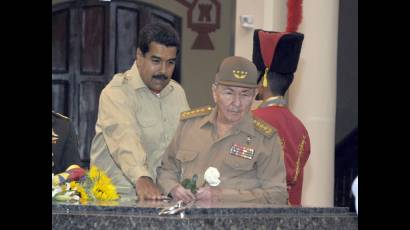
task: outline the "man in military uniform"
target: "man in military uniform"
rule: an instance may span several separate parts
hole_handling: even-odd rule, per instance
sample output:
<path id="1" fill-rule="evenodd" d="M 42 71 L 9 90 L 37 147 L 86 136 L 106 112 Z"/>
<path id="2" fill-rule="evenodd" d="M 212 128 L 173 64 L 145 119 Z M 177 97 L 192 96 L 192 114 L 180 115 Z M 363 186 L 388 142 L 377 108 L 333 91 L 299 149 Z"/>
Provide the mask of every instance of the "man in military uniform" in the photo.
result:
<path id="1" fill-rule="evenodd" d="M 63 172 L 71 165 L 75 164 L 80 166 L 80 157 L 78 147 L 78 141 L 76 133 L 74 127 L 69 118 L 62 115 L 53 111 L 52 112 L 52 172 L 55 174 Z"/>
<path id="2" fill-rule="evenodd" d="M 307 161 L 310 154 L 310 141 L 308 133 L 305 127 L 302 123 L 287 107 L 287 101 L 283 98 L 286 92 L 293 80 L 294 74 L 296 70 L 298 62 L 304 35 L 296 32 L 287 32 L 283 33 L 259 30 L 255 30 L 254 35 L 254 39 L 253 60 L 260 74 L 259 80 L 258 95 L 263 101 L 253 113 L 257 117 L 265 121 L 278 130 L 284 150 L 287 175 L 287 181 L 289 197 L 289 203 L 292 205 L 301 205 L 301 199 L 303 180 L 303 169 Z"/>
<path id="3" fill-rule="evenodd" d="M 257 79 L 257 71 L 255 65 L 245 58 L 235 56 L 224 59 L 217 72 L 215 82 L 212 86 L 213 98 L 216 104 L 216 108 L 204 107 L 181 113 L 180 123 L 173 140 L 162 157 L 162 163 L 158 170 L 158 183 L 165 194 L 171 195 L 174 199 L 189 202 L 194 200 L 205 203 L 222 202 L 237 202 L 268 203 L 282 205 L 287 203 L 288 195 L 286 191 L 284 162 L 279 138 L 275 129 L 261 120 L 253 119 L 250 110 L 251 104 L 256 95 Z M 204 173 L 208 167 L 215 167 L 220 173 L 220 183 L 217 187 L 204 186 Z M 190 190 L 186 189 L 180 184 L 184 179 L 192 177 L 197 174 L 197 185 L 200 187 L 195 195 Z"/>
<path id="4" fill-rule="evenodd" d="M 175 68 L 175 64 L 180 43 L 178 35 L 174 29 L 168 25 L 157 23 L 146 25 L 140 32 L 139 41 L 136 56 L 136 60 L 131 69 L 123 73 L 116 74 L 106 87 L 102 91 L 100 96 L 98 116 L 96 124 L 96 134 L 91 145 L 91 165 L 96 165 L 107 173 L 121 195 L 133 196 L 137 194 L 139 199 L 161 199 L 160 191 L 155 183 L 156 177 L 156 169 L 160 162 L 160 158 L 174 135 L 178 122 L 180 113 L 189 109 L 185 93 L 182 87 L 171 78 Z"/>

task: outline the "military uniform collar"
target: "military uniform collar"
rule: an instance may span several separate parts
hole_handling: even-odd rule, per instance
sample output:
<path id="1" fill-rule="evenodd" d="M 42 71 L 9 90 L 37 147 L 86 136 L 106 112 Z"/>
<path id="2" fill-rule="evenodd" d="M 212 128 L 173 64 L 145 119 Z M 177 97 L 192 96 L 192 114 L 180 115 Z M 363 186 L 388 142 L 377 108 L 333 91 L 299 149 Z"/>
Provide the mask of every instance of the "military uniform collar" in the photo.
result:
<path id="1" fill-rule="evenodd" d="M 264 100 L 258 107 L 259 108 L 263 108 L 271 106 L 278 106 L 283 107 L 287 105 L 287 100 L 282 96 L 273 96 Z"/>
<path id="2" fill-rule="evenodd" d="M 139 71 L 137 67 L 136 63 L 134 60 L 133 66 L 129 70 L 125 72 L 125 77 L 128 81 L 130 85 L 132 88 L 137 89 L 147 87 L 140 77 Z"/>
<path id="3" fill-rule="evenodd" d="M 232 133 L 243 132 L 244 132 L 253 136 L 255 136 L 255 132 L 253 123 L 253 119 L 250 112 L 249 112 L 244 115 L 244 116 L 240 122 L 232 128 Z M 209 115 L 203 117 L 199 124 L 201 128 L 207 124 L 209 124 L 215 127 L 216 127 L 216 125 L 217 107 L 214 107 Z"/>
<path id="4" fill-rule="evenodd" d="M 125 73 L 125 77 L 129 82 L 129 83 L 133 89 L 137 90 L 143 88 L 147 88 L 145 89 L 150 90 L 143 81 L 140 76 L 138 68 L 135 61 L 134 62 L 134 63 L 130 70 L 126 71 Z M 173 82 L 175 81 L 171 79 L 171 80 L 167 86 L 159 93 L 160 97 L 162 97 L 168 95 L 174 88 L 173 84 L 176 84 Z M 158 95 L 154 93 L 152 93 L 155 95 Z"/>

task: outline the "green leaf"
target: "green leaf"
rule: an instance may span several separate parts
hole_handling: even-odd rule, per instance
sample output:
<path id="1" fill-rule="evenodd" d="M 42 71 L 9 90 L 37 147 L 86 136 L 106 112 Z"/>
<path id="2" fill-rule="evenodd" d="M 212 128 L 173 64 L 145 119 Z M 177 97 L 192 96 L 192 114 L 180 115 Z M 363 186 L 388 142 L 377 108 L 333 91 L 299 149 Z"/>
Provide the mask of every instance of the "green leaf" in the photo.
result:
<path id="1" fill-rule="evenodd" d="M 53 198 L 57 201 L 68 201 L 72 198 L 71 197 L 65 194 L 59 194 L 57 195 Z"/>
<path id="2" fill-rule="evenodd" d="M 197 178 L 198 178 L 196 174 L 194 175 L 193 175 L 192 179 L 184 179 L 181 184 L 184 188 L 192 190 L 190 191 L 195 194 L 197 190 L 196 181 L 197 183 Z"/>
<path id="3" fill-rule="evenodd" d="M 184 179 L 181 184 L 184 188 L 188 189 L 189 184 L 191 183 L 190 179 Z"/>

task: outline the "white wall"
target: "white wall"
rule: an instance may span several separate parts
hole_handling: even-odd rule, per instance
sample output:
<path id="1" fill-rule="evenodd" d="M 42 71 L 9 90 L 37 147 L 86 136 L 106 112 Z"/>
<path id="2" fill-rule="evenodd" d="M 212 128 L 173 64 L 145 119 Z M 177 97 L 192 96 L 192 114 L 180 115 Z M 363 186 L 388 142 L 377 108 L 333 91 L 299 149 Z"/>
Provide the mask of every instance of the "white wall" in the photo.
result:
<path id="1" fill-rule="evenodd" d="M 286 26 L 286 0 L 257 0 L 253 1 L 247 0 L 236 0 L 235 34 L 235 50 L 234 54 L 237 56 L 242 56 L 251 60 L 252 60 L 253 40 L 253 34 L 255 29 L 262 29 L 272 31 L 283 31 Z M 254 21 L 254 29 L 251 29 L 242 27 L 239 18 L 242 15 L 249 15 L 253 17 Z"/>
<path id="2" fill-rule="evenodd" d="M 338 12 L 339 1 L 319 0 L 303 2 L 303 19 L 299 31 L 305 34 L 300 60 L 294 82 L 290 88 L 289 95 L 290 109 L 300 118 L 307 128 L 310 136 L 311 144 L 311 154 L 309 159 L 305 168 L 305 175 L 302 198 L 302 204 L 306 206 L 333 206 L 334 198 L 334 164 L 335 132 L 337 57 Z"/>
<path id="3" fill-rule="evenodd" d="M 241 15 L 248 15 L 253 17 L 253 23 L 255 27 L 253 28 L 263 28 L 265 19 L 264 4 L 264 0 L 253 1 L 245 0 L 236 0 L 236 4 L 235 31 L 235 43 L 234 56 L 241 56 L 246 58 L 252 60 L 253 35 L 254 29 L 242 27 L 240 23 L 240 19 L 239 19 Z"/>

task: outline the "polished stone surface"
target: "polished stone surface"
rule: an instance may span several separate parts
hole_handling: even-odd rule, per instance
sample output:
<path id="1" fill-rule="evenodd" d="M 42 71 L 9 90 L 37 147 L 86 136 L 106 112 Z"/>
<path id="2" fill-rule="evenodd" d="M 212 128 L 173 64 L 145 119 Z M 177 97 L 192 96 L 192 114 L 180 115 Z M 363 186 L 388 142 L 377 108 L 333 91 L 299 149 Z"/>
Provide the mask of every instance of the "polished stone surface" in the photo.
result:
<path id="1" fill-rule="evenodd" d="M 338 207 L 334 208 L 304 207 L 295 207 L 264 205 L 260 204 L 228 203 L 211 205 L 195 204 L 190 208 L 186 210 L 183 219 L 180 215 L 160 216 L 158 214 L 161 209 L 175 204 L 175 202 L 138 202 L 134 200 L 123 199 L 119 202 L 106 202 L 90 203 L 86 205 L 82 205 L 52 202 L 52 221 L 53 229 L 358 229 L 358 219 L 356 214 L 349 212 L 347 208 Z"/>

